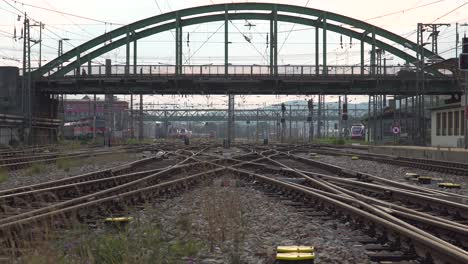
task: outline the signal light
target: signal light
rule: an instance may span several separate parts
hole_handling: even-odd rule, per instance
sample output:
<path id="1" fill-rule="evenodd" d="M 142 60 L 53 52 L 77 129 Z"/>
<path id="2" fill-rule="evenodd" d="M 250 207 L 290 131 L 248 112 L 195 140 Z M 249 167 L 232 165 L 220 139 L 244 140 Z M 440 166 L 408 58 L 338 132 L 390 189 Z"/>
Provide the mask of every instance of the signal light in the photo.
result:
<path id="1" fill-rule="evenodd" d="M 464 54 L 460 54 L 459 63 L 459 69 L 463 71 L 468 71 L 468 53 L 462 53 Z"/>

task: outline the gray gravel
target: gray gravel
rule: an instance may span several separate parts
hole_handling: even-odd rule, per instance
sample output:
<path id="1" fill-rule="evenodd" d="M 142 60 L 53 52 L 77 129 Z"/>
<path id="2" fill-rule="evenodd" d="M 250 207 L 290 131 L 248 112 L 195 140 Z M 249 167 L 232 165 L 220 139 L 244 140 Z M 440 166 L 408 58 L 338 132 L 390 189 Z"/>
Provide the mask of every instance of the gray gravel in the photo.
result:
<path id="1" fill-rule="evenodd" d="M 339 156 L 333 156 L 321 155 L 315 159 L 319 161 L 338 166 L 382 177 L 393 180 L 434 189 L 466 195 L 468 194 L 468 176 L 461 176 L 436 172 L 414 168 L 402 167 L 373 161 L 363 160 L 352 160 L 351 157 Z M 422 176 L 430 176 L 434 178 L 440 178 L 440 181 L 434 181 L 430 184 L 420 184 L 414 181 L 405 178 L 405 173 L 416 173 Z M 461 189 L 447 189 L 438 187 L 439 182 L 446 182 L 462 184 Z M 304 153 L 300 155 L 307 157 Z"/>
<path id="2" fill-rule="evenodd" d="M 198 238 L 205 244 L 209 244 L 207 238 L 212 230 L 218 230 L 224 226 L 229 227 L 224 235 L 227 239 L 223 242 L 215 242 L 211 253 L 209 249 L 198 256 L 200 263 L 232 263 L 232 257 L 236 251 L 242 263 L 271 263 L 274 256 L 274 249 L 279 245 L 311 245 L 316 247 L 317 255 L 316 263 L 369 263 L 362 245 L 353 242 L 353 236 L 359 235 L 355 231 L 351 231 L 347 225 L 335 220 L 321 219 L 317 216 L 308 217 L 286 201 L 282 201 L 276 197 L 266 196 L 263 192 L 247 187 L 239 185 L 238 181 L 222 178 L 214 183 L 214 185 L 199 188 L 185 193 L 181 196 L 154 204 L 154 209 L 138 211 L 138 218 L 144 222 L 161 222 L 164 227 L 170 229 L 176 229 L 175 224 L 181 216 L 189 216 Z M 212 219 L 210 215 L 218 216 L 217 220 L 222 219 L 216 229 L 209 223 Z M 234 244 L 236 234 L 241 236 L 238 244 Z M 239 249 L 234 251 L 235 245 L 239 245 Z M 236 216 L 240 219 L 236 224 Z M 240 216 L 235 214 L 240 211 Z"/>
<path id="3" fill-rule="evenodd" d="M 76 160 L 76 159 L 67 164 L 70 169 L 64 169 L 63 166 L 59 166 L 55 163 L 41 164 L 36 166 L 36 171 L 31 167 L 8 172 L 8 176 L 0 185 L 0 190 L 8 189 L 28 185 L 40 183 L 69 177 L 109 168 L 113 167 L 143 158 L 141 153 L 121 153 L 118 155 L 107 155 Z"/>

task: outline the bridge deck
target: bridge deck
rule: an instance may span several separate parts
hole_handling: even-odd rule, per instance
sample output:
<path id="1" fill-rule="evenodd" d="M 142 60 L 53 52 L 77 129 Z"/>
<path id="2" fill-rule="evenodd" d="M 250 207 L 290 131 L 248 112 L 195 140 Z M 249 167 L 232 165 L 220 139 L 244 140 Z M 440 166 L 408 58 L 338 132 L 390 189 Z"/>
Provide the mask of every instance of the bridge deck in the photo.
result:
<path id="1" fill-rule="evenodd" d="M 128 68 L 124 66 L 114 66 L 106 70 L 103 66 L 88 68 L 84 67 L 67 76 L 61 77 L 46 77 L 35 80 L 35 86 L 39 91 L 48 93 L 81 94 L 103 93 L 126 94 L 225 94 L 340 94 L 360 95 L 385 94 L 413 95 L 424 91 L 421 79 L 417 88 L 416 81 L 423 76 L 417 77 L 415 72 L 393 67 L 378 70 L 381 74 L 358 73 L 357 67 L 351 66 L 330 67 L 326 74 L 322 72 L 316 73 L 314 66 L 283 66 L 276 76 L 269 75 L 269 69 L 262 66 L 228 66 L 229 75 L 223 74 L 225 66 L 184 66 L 181 75 L 176 75 L 173 66 L 139 66 Z M 425 74 L 424 94 L 447 94 L 460 93 L 461 89 L 457 81 L 450 75 L 433 76 Z"/>

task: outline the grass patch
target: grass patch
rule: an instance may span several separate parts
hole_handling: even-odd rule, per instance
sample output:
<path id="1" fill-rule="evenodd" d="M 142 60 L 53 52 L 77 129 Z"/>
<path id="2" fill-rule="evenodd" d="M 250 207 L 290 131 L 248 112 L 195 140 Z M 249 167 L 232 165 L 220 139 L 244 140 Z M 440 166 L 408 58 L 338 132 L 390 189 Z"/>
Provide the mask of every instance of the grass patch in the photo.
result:
<path id="1" fill-rule="evenodd" d="M 2 183 L 8 180 L 9 176 L 8 170 L 4 169 L 5 168 L 0 168 L 0 183 Z"/>
<path id="2" fill-rule="evenodd" d="M 68 263 L 72 264 L 91 263 L 107 264 L 122 263 L 126 263 L 130 264 L 137 263 L 141 264 L 160 263 L 190 263 L 189 260 L 196 260 L 200 252 L 204 251 L 204 247 L 202 243 L 194 239 L 191 228 L 192 222 L 189 218 L 182 221 L 185 222 L 184 227 L 177 225 L 177 229 L 166 230 L 159 221 L 143 222 L 137 219 L 126 228 L 120 230 L 110 227 L 103 227 L 104 232 L 96 232 L 93 230 L 77 227 L 74 229 L 61 234 L 61 238 L 53 242 L 48 242 L 39 250 L 35 250 L 30 254 L 23 257 L 22 263 Z M 179 218 L 175 221 L 179 222 Z"/>
<path id="3" fill-rule="evenodd" d="M 64 170 L 65 172 L 69 172 L 72 167 L 74 167 L 81 166 L 83 162 L 78 159 L 65 158 L 63 159 L 58 159 L 56 162 L 57 169 L 58 168 Z"/>
<path id="4" fill-rule="evenodd" d="M 45 164 L 36 162 L 31 165 L 27 171 L 26 175 L 30 176 L 42 173 L 46 171 Z"/>

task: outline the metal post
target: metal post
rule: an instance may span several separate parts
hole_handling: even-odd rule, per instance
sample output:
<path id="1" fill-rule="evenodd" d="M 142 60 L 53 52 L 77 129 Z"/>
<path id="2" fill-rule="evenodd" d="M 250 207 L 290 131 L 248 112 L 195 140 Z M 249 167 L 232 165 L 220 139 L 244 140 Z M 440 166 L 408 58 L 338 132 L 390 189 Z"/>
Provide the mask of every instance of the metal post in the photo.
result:
<path id="1" fill-rule="evenodd" d="M 274 39 L 273 37 L 274 43 L 274 75 L 277 76 L 278 76 L 278 19 L 277 6 L 275 3 L 273 12 L 274 26 Z"/>
<path id="2" fill-rule="evenodd" d="M 125 71 L 125 75 L 129 75 L 130 71 L 130 32 L 128 31 L 128 27 L 127 25 L 126 42 L 126 60 Z"/>
<path id="3" fill-rule="evenodd" d="M 464 94 L 465 108 L 465 120 L 464 125 L 465 123 L 464 143 L 465 149 L 468 149 L 468 71 L 466 72 L 465 73 L 465 87 L 464 91 L 465 95 Z"/>
<path id="4" fill-rule="evenodd" d="M 105 124 L 104 145 L 110 147 L 111 143 L 112 135 L 112 128 L 113 130 L 112 122 L 113 118 L 112 117 L 112 105 L 113 95 L 108 93 L 106 93 L 105 97 L 104 108 Z M 105 64 L 105 73 L 108 77 L 111 73 L 111 67 L 112 67 L 110 59 L 106 59 Z"/>
<path id="5" fill-rule="evenodd" d="M 290 105 L 289 108 L 289 140 L 292 140 L 292 105 Z"/>
<path id="6" fill-rule="evenodd" d="M 321 130 L 322 124 L 321 126 L 322 116 L 322 95 L 319 95 L 318 104 L 317 122 L 317 138 L 321 138 L 322 137 Z"/>
<path id="7" fill-rule="evenodd" d="M 372 37 L 372 43 L 371 60 L 371 75 L 375 75 L 376 73 L 376 49 L 375 28 L 373 28 Z"/>
<path id="8" fill-rule="evenodd" d="M 139 130 L 138 137 L 139 141 L 142 141 L 144 136 L 143 131 L 144 127 L 143 120 L 143 94 L 140 94 L 140 98 L 139 115 Z"/>
<path id="9" fill-rule="evenodd" d="M 323 19 L 323 42 L 322 40 L 323 48 L 323 73 L 324 75 L 328 75 L 327 60 L 327 21 L 326 14 Z"/>
<path id="10" fill-rule="evenodd" d="M 273 37 L 274 32 L 273 25 L 273 19 L 270 19 L 270 53 L 270 65 L 269 72 L 270 70 L 270 75 L 273 75 L 274 73 L 274 69 L 273 71 L 274 65 L 274 57 L 273 53 L 274 53 L 273 43 L 274 35 Z"/>
<path id="11" fill-rule="evenodd" d="M 229 26 L 228 21 L 229 23 L 228 16 L 228 7 L 229 6 L 225 5 L 225 22 L 224 33 L 225 37 L 224 44 L 225 54 L 224 52 L 225 62 L 225 74 L 227 77 L 229 73 L 228 69 L 229 65 Z"/>
<path id="12" fill-rule="evenodd" d="M 39 27 L 39 39 L 38 44 L 39 42 L 39 58 L 38 67 L 40 68 L 42 65 L 42 30 L 43 26 L 44 26 L 42 22 L 40 22 Z"/>
<path id="13" fill-rule="evenodd" d="M 361 71 L 361 75 L 364 75 L 365 71 L 365 60 L 364 45 L 364 41 L 365 40 L 361 39 L 360 51 Z"/>
<path id="14" fill-rule="evenodd" d="M 137 56 L 138 52 L 137 51 L 137 40 L 134 40 L 133 43 L 133 73 L 134 75 L 138 74 L 137 71 L 137 64 L 138 66 Z M 134 32 L 133 34 L 135 34 Z"/>
<path id="15" fill-rule="evenodd" d="M 339 96 L 338 109 L 338 135 L 341 140 L 342 137 L 342 115 L 341 96 Z"/>
<path id="16" fill-rule="evenodd" d="M 234 107 L 235 107 L 234 103 L 235 103 L 233 94 L 232 96 L 230 93 L 228 96 L 228 115 L 227 134 L 227 146 L 224 147 L 229 147 L 232 145 L 230 144 L 234 142 L 234 132 L 235 126 L 234 122 L 235 120 L 234 111 L 235 111 Z"/>
<path id="17" fill-rule="evenodd" d="M 134 93 L 130 94 L 130 137 L 133 139 L 135 137 L 134 132 L 134 119 L 133 102 L 133 94 Z"/>
<path id="18" fill-rule="evenodd" d="M 258 144 L 259 138 L 259 111 L 257 108 L 256 113 L 256 141 Z"/>
<path id="19" fill-rule="evenodd" d="M 315 28 L 315 61 L 316 75 L 319 75 L 320 71 L 320 67 L 319 46 L 319 28 L 317 25 Z"/>
<path id="20" fill-rule="evenodd" d="M 176 13 L 176 40 L 175 38 L 176 46 L 176 75 L 178 76 L 182 74 L 182 69 L 181 71 L 182 63 L 182 32 L 181 21 L 180 17 L 178 13 Z"/>

